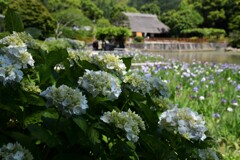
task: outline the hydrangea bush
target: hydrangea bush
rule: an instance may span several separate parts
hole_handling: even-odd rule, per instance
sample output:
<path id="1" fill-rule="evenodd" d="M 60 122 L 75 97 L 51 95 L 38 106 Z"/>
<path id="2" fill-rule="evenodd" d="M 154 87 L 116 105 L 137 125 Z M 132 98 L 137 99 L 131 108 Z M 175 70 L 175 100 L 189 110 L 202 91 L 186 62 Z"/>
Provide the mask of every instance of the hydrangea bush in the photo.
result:
<path id="1" fill-rule="evenodd" d="M 151 77 L 130 69 L 132 57 L 119 57 L 112 54 L 100 55 L 85 54 L 81 51 L 74 51 L 68 48 L 64 49 L 46 50 L 33 39 L 23 33 L 14 33 L 0 40 L 0 111 L 0 155 L 1 159 L 17 159 L 22 160 L 31 159 L 113 159 L 208 159 L 207 155 L 221 160 L 220 155 L 214 151 L 215 142 L 208 133 L 203 117 L 197 113 L 187 108 L 174 108 L 168 100 L 169 91 L 164 82 L 158 77 Z M 211 154 L 207 154 L 211 149 Z"/>

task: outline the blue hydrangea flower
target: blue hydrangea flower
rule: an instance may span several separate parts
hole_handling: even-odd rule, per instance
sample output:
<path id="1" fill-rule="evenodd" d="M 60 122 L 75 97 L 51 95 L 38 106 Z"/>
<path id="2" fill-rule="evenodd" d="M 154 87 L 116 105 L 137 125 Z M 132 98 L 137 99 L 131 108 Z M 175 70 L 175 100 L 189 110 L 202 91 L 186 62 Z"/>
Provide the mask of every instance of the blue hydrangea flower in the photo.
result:
<path id="1" fill-rule="evenodd" d="M 126 112 L 117 112 L 114 110 L 111 112 L 105 112 L 101 118 L 100 118 L 103 122 L 108 123 L 114 123 L 114 125 L 118 128 L 122 129 L 126 131 L 126 136 L 129 141 L 137 142 L 139 138 L 138 135 L 140 132 L 140 128 L 143 130 L 145 130 L 145 126 L 144 122 L 141 117 L 134 112 L 133 113 L 130 109 Z"/>
<path id="2" fill-rule="evenodd" d="M 215 151 L 210 148 L 205 148 L 207 149 L 198 149 L 198 153 L 200 158 L 202 159 L 200 160 L 219 160 L 219 158 L 216 153 Z"/>
<path id="3" fill-rule="evenodd" d="M 168 88 L 167 87 L 166 83 L 161 80 L 160 78 L 155 77 L 151 77 L 149 78 L 148 79 L 149 84 L 150 82 L 151 90 L 151 95 L 159 96 L 159 95 L 163 97 L 164 98 L 168 97 L 170 96 L 170 92 Z"/>
<path id="4" fill-rule="evenodd" d="M 113 100 L 117 99 L 122 91 L 121 88 L 120 80 L 116 77 L 109 73 L 102 71 L 96 71 L 86 70 L 85 75 L 84 73 L 83 77 L 80 77 L 78 82 L 81 87 L 85 89 L 90 93 L 91 93 L 93 97 L 97 97 L 95 96 L 100 95 L 105 96 L 111 100 Z"/>
<path id="5" fill-rule="evenodd" d="M 56 86 L 49 87 L 44 91 L 39 94 L 47 99 L 47 107 L 50 106 L 54 105 L 55 106 L 62 112 L 62 114 L 68 117 L 75 115 L 77 116 L 85 113 L 87 108 L 88 108 L 87 101 L 86 97 L 82 94 L 79 89 L 73 89 L 65 85 L 62 85 L 58 88 L 54 87 Z"/>
<path id="6" fill-rule="evenodd" d="M 151 90 L 151 86 L 149 82 L 148 82 L 146 77 L 139 74 L 140 73 L 134 72 L 130 72 L 124 76 L 123 82 L 126 83 L 127 87 L 134 92 L 139 93 L 143 95 L 147 94 L 145 93 L 150 93 Z"/>
<path id="7" fill-rule="evenodd" d="M 123 64 L 123 60 L 121 60 L 119 56 L 108 53 L 105 53 L 107 54 L 97 55 L 92 57 L 92 62 L 97 65 L 104 71 L 112 71 L 112 72 L 117 74 L 119 76 L 124 76 L 122 75 L 126 74 L 126 67 L 124 63 Z"/>
<path id="8" fill-rule="evenodd" d="M 33 160 L 33 157 L 29 151 L 23 147 L 22 146 L 22 145 L 17 142 L 15 143 L 8 143 L 7 145 L 3 145 L 0 149 L 0 159 L 3 160 Z"/>
<path id="9" fill-rule="evenodd" d="M 164 128 L 171 131 L 175 131 L 182 135 L 186 138 L 189 139 L 198 140 L 202 140 L 206 139 L 205 131 L 207 131 L 207 129 L 205 126 L 205 122 L 202 117 L 197 113 L 193 111 L 189 108 L 179 108 L 175 107 L 175 108 L 166 111 L 161 114 L 159 118 L 159 125 Z"/>
<path id="10" fill-rule="evenodd" d="M 10 59 L 6 56 L 0 56 L 0 80 L 5 86 L 8 83 L 10 83 L 14 81 L 16 82 L 20 82 L 21 81 L 23 77 L 23 73 L 20 69 L 19 65 L 16 65 L 12 63 L 11 59 Z"/>

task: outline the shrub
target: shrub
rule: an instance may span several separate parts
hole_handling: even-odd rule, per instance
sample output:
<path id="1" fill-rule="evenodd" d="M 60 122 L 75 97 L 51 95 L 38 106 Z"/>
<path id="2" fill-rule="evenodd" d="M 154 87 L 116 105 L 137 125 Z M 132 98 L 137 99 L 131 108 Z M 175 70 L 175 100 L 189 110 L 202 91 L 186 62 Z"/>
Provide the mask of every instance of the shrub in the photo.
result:
<path id="1" fill-rule="evenodd" d="M 218 156 L 213 149 L 214 142 L 206 131 L 205 122 L 201 115 L 189 109 L 181 108 L 161 107 L 166 103 L 156 104 L 154 98 L 161 98 L 162 102 L 168 98 L 169 94 L 164 82 L 157 77 L 147 77 L 141 72 L 129 70 L 132 57 L 115 57 L 107 54 L 106 58 L 99 58 L 76 51 L 80 58 L 73 58 L 67 50 L 55 48 L 48 52 L 38 47 L 34 40 L 23 34 L 14 32 L 13 34 L 0 40 L 0 111 L 0 154 L 0 159 L 6 159 L 15 156 L 19 159 L 32 159 L 32 157 L 39 159 L 131 159 L 199 159 L 206 156 L 208 152 L 214 157 Z M 17 149 L 8 151 L 15 145 Z"/>
<path id="2" fill-rule="evenodd" d="M 240 32 L 236 30 L 237 31 L 234 31 L 229 34 L 229 40 L 230 38 L 229 43 L 228 45 L 235 48 L 240 48 Z"/>
<path id="3" fill-rule="evenodd" d="M 136 36 L 134 39 L 135 42 L 143 42 L 144 38 L 141 36 Z"/>
<path id="4" fill-rule="evenodd" d="M 201 37 L 212 38 L 216 38 L 216 39 L 224 37 L 226 34 L 225 30 L 224 29 L 210 28 L 196 28 L 192 29 L 186 29 L 181 31 L 181 34 L 186 35 L 191 37 L 196 36 Z"/>

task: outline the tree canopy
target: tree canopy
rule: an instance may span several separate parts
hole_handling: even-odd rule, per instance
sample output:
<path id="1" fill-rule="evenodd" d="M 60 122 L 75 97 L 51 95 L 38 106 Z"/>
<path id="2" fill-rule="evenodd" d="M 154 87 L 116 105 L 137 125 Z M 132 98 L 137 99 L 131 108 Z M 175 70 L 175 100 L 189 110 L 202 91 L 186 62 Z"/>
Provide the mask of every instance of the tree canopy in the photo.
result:
<path id="1" fill-rule="evenodd" d="M 47 35 L 54 32 L 55 26 L 56 28 L 56 23 L 54 19 L 47 9 L 40 1 L 36 0 L 14 0 L 9 3 L 8 7 L 13 10 L 17 12 L 21 17 L 25 28 L 32 27 L 40 29 L 42 31 L 43 35 Z"/>
<path id="2" fill-rule="evenodd" d="M 171 29 L 171 34 L 174 35 L 178 36 L 180 35 L 182 30 L 190 29 L 198 27 L 203 21 L 203 18 L 200 13 L 199 13 L 194 9 L 192 5 L 189 5 L 186 1 L 182 1 L 182 2 L 180 5 L 178 10 L 171 10 L 162 15 L 162 19 Z"/>
<path id="3" fill-rule="evenodd" d="M 86 17 L 91 20 L 93 25 L 98 23 L 98 28 L 100 22 L 104 25 L 108 23 L 107 20 L 113 25 L 117 26 L 121 26 L 121 22 L 124 17 L 123 12 L 135 12 L 155 14 L 166 24 L 171 28 L 171 36 L 179 36 L 181 31 L 185 29 L 204 28 L 215 28 L 224 29 L 228 35 L 232 32 L 240 29 L 240 0 L 161 0 L 14 0 L 0 0 L 0 13 L 4 15 L 8 5 L 12 8 L 17 9 L 20 14 L 23 18 L 24 25 L 27 27 L 31 26 L 40 28 L 43 32 L 52 32 L 56 25 L 56 23 L 50 14 L 58 18 L 62 16 L 55 16 L 58 14 L 69 19 L 77 19 L 75 18 L 81 11 L 80 17 Z M 67 11 L 72 12 L 66 15 L 61 14 Z M 75 16 L 74 13 L 75 10 L 79 10 Z M 35 5 L 30 5 L 30 3 L 35 3 Z M 71 18 L 68 16 L 70 15 L 74 16 Z M 30 6 L 30 10 L 26 8 Z M 105 17 L 105 22 L 102 21 Z M 38 6 L 35 6 L 37 2 Z M 43 9 L 38 9 L 39 7 Z"/>

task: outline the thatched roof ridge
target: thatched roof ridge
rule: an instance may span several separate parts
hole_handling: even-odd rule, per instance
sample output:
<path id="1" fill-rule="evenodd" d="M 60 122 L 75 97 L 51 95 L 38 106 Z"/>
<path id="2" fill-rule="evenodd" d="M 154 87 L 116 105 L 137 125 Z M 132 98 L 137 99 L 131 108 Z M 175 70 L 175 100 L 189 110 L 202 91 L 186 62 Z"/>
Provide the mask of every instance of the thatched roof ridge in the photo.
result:
<path id="1" fill-rule="evenodd" d="M 149 14 L 133 13 L 127 12 L 123 12 L 123 14 L 127 16 L 129 20 L 131 30 L 133 31 L 131 32 L 136 32 L 153 33 L 160 33 L 167 32 L 171 29 L 169 27 L 160 21 L 158 19 L 156 15 Z"/>

